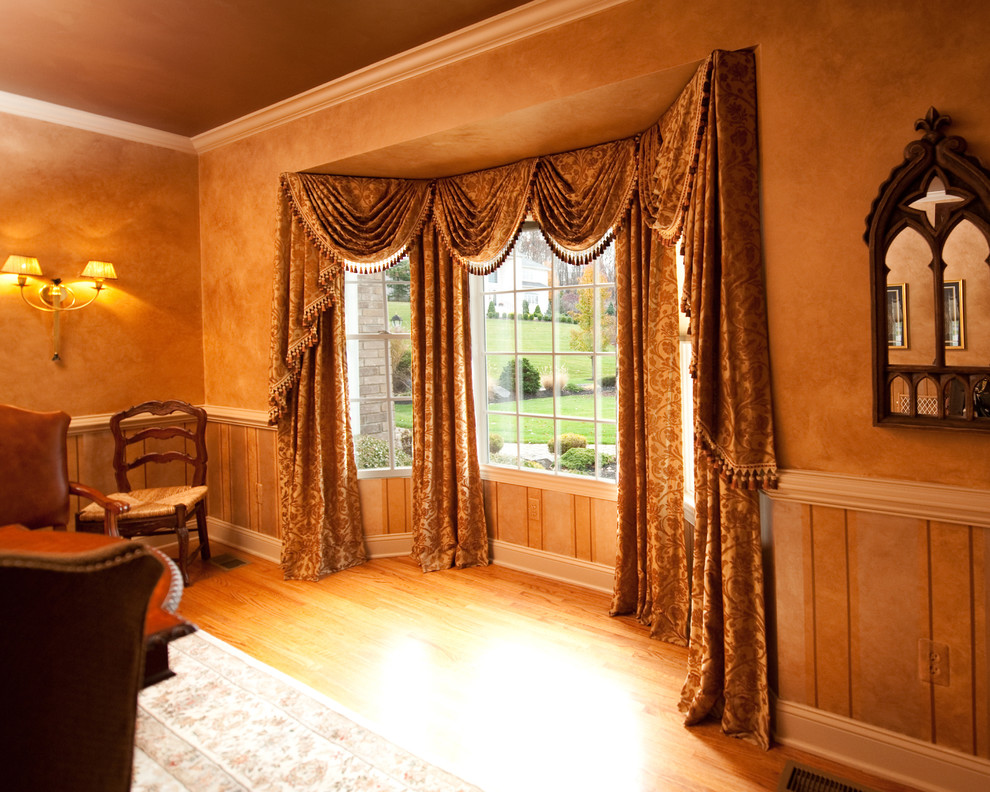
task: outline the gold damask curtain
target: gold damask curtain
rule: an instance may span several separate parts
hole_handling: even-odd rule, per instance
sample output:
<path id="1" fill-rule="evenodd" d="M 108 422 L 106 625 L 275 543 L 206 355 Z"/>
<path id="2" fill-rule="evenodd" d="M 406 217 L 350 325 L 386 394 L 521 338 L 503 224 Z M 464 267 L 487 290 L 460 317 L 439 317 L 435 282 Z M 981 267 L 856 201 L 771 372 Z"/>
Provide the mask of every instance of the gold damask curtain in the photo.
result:
<path id="1" fill-rule="evenodd" d="M 691 637 L 688 674 L 680 705 L 688 724 L 718 715 L 725 733 L 745 737 L 762 746 L 769 746 L 769 695 L 758 489 L 776 484 L 765 293 L 762 275 L 756 124 L 755 62 L 752 53 L 716 53 L 712 66 L 711 96 L 684 233 L 686 274 L 684 302 L 691 318 L 696 450 L 696 492 Z"/>
<path id="2" fill-rule="evenodd" d="M 761 263 L 756 161 L 753 54 L 716 52 L 654 127 L 634 138 L 434 181 L 287 174 L 283 175 L 272 336 L 271 413 L 279 425 L 279 454 L 286 574 L 312 576 L 359 561 L 360 514 L 348 418 L 341 296 L 342 271 L 378 271 L 410 253 L 413 334 L 414 459 L 413 463 L 414 551 L 424 570 L 487 563 L 487 542 L 476 453 L 466 273 L 485 274 L 502 265 L 530 213 L 559 258 L 572 263 L 590 262 L 615 238 L 617 250 L 619 435 L 618 552 L 612 613 L 635 613 L 659 639 L 690 645 L 690 667 L 681 705 L 689 722 L 721 715 L 724 730 L 767 744 L 769 715 L 756 487 L 772 485 L 775 475 Z M 683 521 L 675 243 L 683 236 L 688 275 L 682 299 L 692 319 L 698 518 L 694 534 L 693 587 L 690 583 Z"/>

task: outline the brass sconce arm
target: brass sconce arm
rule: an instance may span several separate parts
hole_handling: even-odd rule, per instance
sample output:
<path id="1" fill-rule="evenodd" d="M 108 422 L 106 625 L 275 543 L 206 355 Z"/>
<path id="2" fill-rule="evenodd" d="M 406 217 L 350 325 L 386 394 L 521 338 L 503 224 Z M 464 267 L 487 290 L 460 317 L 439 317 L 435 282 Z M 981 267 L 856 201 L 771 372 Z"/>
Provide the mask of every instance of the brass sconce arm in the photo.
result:
<path id="1" fill-rule="evenodd" d="M 100 261 L 89 261 L 80 276 L 78 283 L 89 281 L 94 293 L 89 299 L 82 301 L 76 296 L 75 291 L 60 278 L 47 279 L 43 275 L 37 258 L 17 255 L 9 255 L 0 272 L 16 274 L 18 286 L 22 300 L 32 308 L 53 314 L 53 361 L 60 360 L 60 315 L 64 312 L 82 309 L 95 301 L 104 287 L 106 280 L 115 280 L 117 276 L 113 263 Z M 25 291 L 29 278 L 42 283 L 32 301 Z"/>

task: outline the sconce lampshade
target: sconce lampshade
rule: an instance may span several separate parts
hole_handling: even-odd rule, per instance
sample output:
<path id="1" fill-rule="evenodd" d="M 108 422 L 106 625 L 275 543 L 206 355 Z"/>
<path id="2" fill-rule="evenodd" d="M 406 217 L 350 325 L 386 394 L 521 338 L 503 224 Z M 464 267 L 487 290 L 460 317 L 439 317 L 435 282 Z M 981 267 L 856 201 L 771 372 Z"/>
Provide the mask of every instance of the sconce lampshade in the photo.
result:
<path id="1" fill-rule="evenodd" d="M 18 255 L 9 255 L 5 263 L 0 271 L 20 275 L 42 276 L 42 272 L 37 258 Z"/>
<path id="2" fill-rule="evenodd" d="M 89 261 L 82 272 L 80 277 L 100 281 L 107 279 L 117 279 L 117 275 L 113 264 L 109 262 L 99 261 Z"/>

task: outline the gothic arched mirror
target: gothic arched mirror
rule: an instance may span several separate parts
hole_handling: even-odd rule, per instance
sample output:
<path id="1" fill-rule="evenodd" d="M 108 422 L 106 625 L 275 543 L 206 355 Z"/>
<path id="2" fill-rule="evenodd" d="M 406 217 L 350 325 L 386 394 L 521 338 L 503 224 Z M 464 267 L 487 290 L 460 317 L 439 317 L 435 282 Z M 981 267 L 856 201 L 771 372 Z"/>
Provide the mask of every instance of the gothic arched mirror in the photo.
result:
<path id="1" fill-rule="evenodd" d="M 894 169 L 875 200 L 867 221 L 866 240 L 869 246 L 872 280 L 874 348 L 874 423 L 886 425 L 942 427 L 990 430 L 990 176 L 978 159 L 966 154 L 967 143 L 959 136 L 946 136 L 943 131 L 952 121 L 932 108 L 915 126 L 924 136 L 906 146 L 904 162 Z"/>

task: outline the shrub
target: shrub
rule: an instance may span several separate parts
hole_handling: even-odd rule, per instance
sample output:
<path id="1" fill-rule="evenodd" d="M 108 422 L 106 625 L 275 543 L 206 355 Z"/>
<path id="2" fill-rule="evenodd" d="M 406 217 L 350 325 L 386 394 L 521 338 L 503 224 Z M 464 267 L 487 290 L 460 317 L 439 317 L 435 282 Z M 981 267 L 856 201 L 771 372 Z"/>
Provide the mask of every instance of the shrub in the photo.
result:
<path id="1" fill-rule="evenodd" d="M 595 466 L 595 454 L 594 450 L 582 447 L 575 447 L 570 449 L 560 457 L 561 469 L 584 472 L 593 471 Z"/>
<path id="2" fill-rule="evenodd" d="M 497 455 L 504 445 L 502 437 L 496 433 L 491 433 L 489 436 L 489 450 L 491 455 Z"/>
<path id="3" fill-rule="evenodd" d="M 538 304 L 530 315 L 533 320 L 542 320 L 543 314 L 540 306 Z"/>
<path id="4" fill-rule="evenodd" d="M 521 362 L 522 374 L 522 392 L 524 396 L 531 396 L 537 393 L 541 388 L 540 373 L 532 363 L 526 358 L 522 358 Z M 499 377 L 499 385 L 514 394 L 516 393 L 516 368 L 515 361 L 509 361 L 504 368 Z"/>
<path id="5" fill-rule="evenodd" d="M 557 454 L 566 454 L 570 450 L 576 448 L 584 448 L 588 445 L 586 437 L 575 433 L 563 433 L 558 440 Z M 547 443 L 549 452 L 554 453 L 553 439 Z"/>
<path id="6" fill-rule="evenodd" d="M 614 375 L 602 377 L 600 383 L 602 388 L 614 388 L 616 384 L 616 376 Z"/>
<path id="7" fill-rule="evenodd" d="M 544 389 L 548 391 L 552 391 L 556 382 L 561 391 L 564 391 L 568 383 L 569 375 L 566 366 L 562 365 L 558 365 L 556 370 L 549 366 L 540 369 L 541 380 L 541 384 Z"/>
<path id="8" fill-rule="evenodd" d="M 359 435 L 356 441 L 356 456 L 358 469 L 381 468 L 389 468 L 389 449 L 386 441 L 371 435 Z"/>
<path id="9" fill-rule="evenodd" d="M 497 311 L 494 300 L 490 300 L 487 310 L 487 318 L 497 318 Z"/>

